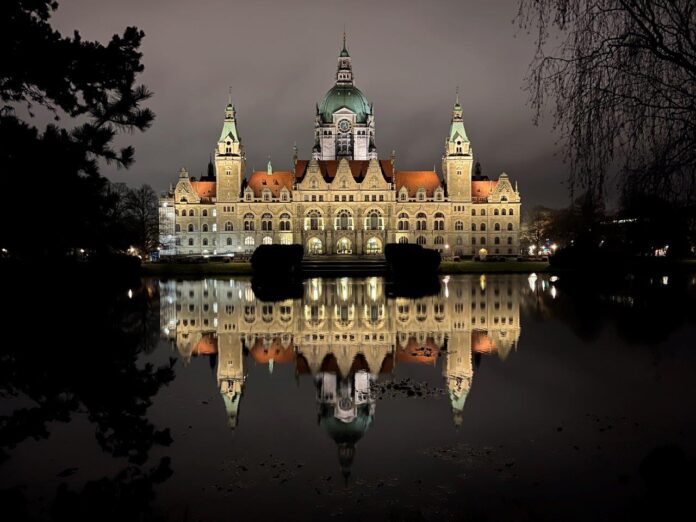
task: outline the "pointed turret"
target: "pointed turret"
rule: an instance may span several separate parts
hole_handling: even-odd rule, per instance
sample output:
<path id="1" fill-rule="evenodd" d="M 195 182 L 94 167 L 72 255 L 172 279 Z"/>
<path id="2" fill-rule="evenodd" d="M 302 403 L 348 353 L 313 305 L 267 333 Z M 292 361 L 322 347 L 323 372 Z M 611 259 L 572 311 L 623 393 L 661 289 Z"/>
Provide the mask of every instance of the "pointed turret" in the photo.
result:
<path id="1" fill-rule="evenodd" d="M 269 176 L 272 175 L 273 171 L 271 160 L 269 155 L 269 159 L 267 165 L 267 173 Z"/>
<path id="2" fill-rule="evenodd" d="M 466 133 L 463 122 L 463 111 L 459 99 L 459 93 L 457 88 L 456 100 L 453 109 L 450 130 L 448 137 L 446 148 L 446 153 L 450 155 L 455 154 L 469 154 L 469 140 Z"/>
<path id="3" fill-rule="evenodd" d="M 351 58 L 346 47 L 346 35 L 344 30 L 343 37 L 343 46 L 338 59 L 338 66 L 336 80 L 336 85 L 353 85 L 353 76 Z"/>

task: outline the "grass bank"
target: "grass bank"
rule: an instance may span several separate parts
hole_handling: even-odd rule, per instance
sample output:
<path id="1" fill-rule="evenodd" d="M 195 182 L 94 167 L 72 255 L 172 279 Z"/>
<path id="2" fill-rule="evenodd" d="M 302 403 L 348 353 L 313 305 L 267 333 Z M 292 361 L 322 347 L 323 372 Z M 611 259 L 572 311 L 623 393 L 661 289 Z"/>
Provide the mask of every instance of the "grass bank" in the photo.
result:
<path id="1" fill-rule="evenodd" d="M 521 273 L 544 272 L 549 269 L 549 262 L 515 261 L 493 261 L 489 262 L 473 261 L 443 261 L 440 266 L 439 272 L 443 274 L 487 273 Z"/>
<path id="2" fill-rule="evenodd" d="M 180 276 L 226 275 L 252 275 L 251 263 L 245 262 L 235 262 L 231 263 L 219 262 L 208 262 L 206 263 L 146 263 L 141 266 L 141 274 L 144 276 L 167 276 L 171 277 Z"/>

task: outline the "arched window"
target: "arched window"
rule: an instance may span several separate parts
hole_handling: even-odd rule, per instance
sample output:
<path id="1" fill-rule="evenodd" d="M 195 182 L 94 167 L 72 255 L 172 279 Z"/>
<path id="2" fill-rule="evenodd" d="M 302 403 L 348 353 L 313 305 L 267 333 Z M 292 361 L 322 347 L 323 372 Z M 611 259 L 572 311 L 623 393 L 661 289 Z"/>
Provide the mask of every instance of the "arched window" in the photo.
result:
<path id="1" fill-rule="evenodd" d="M 419 230 L 427 230 L 426 214 L 421 212 L 416 215 L 417 222 L 416 220 L 416 229 Z"/>
<path id="2" fill-rule="evenodd" d="M 476 231 L 477 229 L 477 228 L 475 223 L 472 223 L 471 227 L 472 231 Z"/>
<path id="3" fill-rule="evenodd" d="M 203 209 L 202 211 L 202 215 L 203 217 L 207 217 L 208 216 L 208 212 L 207 209 Z"/>
<path id="4" fill-rule="evenodd" d="M 480 243 L 481 245 L 485 245 L 486 243 L 486 239 L 485 237 L 481 237 L 480 239 Z"/>
<path id="5" fill-rule="evenodd" d="M 194 226 L 193 224 L 189 224 L 187 228 L 188 233 L 189 232 L 193 232 L 194 230 Z"/>
<path id="6" fill-rule="evenodd" d="M 244 217 L 244 230 L 247 231 L 253 231 L 255 227 L 254 226 L 254 215 L 251 213 L 247 213 Z"/>
<path id="7" fill-rule="evenodd" d="M 514 215 L 514 209 L 510 208 L 512 209 L 509 209 L 509 214 L 510 216 Z"/>
<path id="8" fill-rule="evenodd" d="M 504 207 L 501 211 L 501 213 L 504 217 L 507 213 L 507 212 L 505 208 Z"/>
<path id="9" fill-rule="evenodd" d="M 480 231 L 486 231 L 486 225 L 485 223 L 481 223 L 480 226 Z"/>
<path id="10" fill-rule="evenodd" d="M 471 213 L 472 216 L 476 216 L 476 209 L 472 208 Z"/>
<path id="11" fill-rule="evenodd" d="M 418 236 L 416 241 L 418 245 L 425 245 L 427 240 L 426 239 L 424 236 Z"/>
<path id="12" fill-rule="evenodd" d="M 269 213 L 264 213 L 262 216 L 262 221 L 261 223 L 263 232 L 264 231 L 271 231 L 272 229 L 272 215 Z"/>
<path id="13" fill-rule="evenodd" d="M 434 244 L 437 245 L 444 245 L 444 238 L 441 236 L 436 236 L 434 239 Z"/>
<path id="14" fill-rule="evenodd" d="M 512 244 L 512 239 L 513 239 L 512 237 L 508 237 L 507 240 L 507 244 L 510 245 Z"/>
<path id="15" fill-rule="evenodd" d="M 494 229 L 495 231 L 499 231 L 501 230 L 500 223 L 495 223 L 494 225 Z"/>
<path id="16" fill-rule="evenodd" d="M 495 208 L 497 209 L 494 209 L 494 214 L 495 216 L 499 215 L 499 209 Z"/>
<path id="17" fill-rule="evenodd" d="M 192 209 L 190 209 L 189 212 L 189 216 L 195 216 L 195 211 Z"/>
<path id="18" fill-rule="evenodd" d="M 409 220 L 408 222 L 409 217 L 408 214 L 402 212 L 398 216 L 398 230 L 402 231 L 406 231 L 409 230 Z"/>
<path id="19" fill-rule="evenodd" d="M 335 230 L 353 230 L 353 218 L 351 213 L 347 210 L 340 210 L 336 216 L 335 221 Z"/>
<path id="20" fill-rule="evenodd" d="M 271 245 L 272 243 L 272 237 L 268 236 L 265 236 L 262 240 L 262 244 L 267 245 Z"/>
<path id="21" fill-rule="evenodd" d="M 320 213 L 316 210 L 311 210 L 307 215 L 305 219 L 305 230 L 323 230 L 324 227 L 323 218 Z"/>
<path id="22" fill-rule="evenodd" d="M 377 209 L 369 211 L 365 220 L 365 228 L 368 230 L 381 230 L 384 228 L 383 224 L 383 220 L 381 214 Z"/>
<path id="23" fill-rule="evenodd" d="M 406 237 L 400 237 L 398 241 L 398 243 L 403 244 L 407 244 L 408 242 L 408 238 Z"/>
<path id="24" fill-rule="evenodd" d="M 443 213 L 439 212 L 435 214 L 434 230 L 444 230 L 445 220 L 444 222 L 445 217 Z"/>
<path id="25" fill-rule="evenodd" d="M 247 236 L 249 237 L 245 237 L 244 244 L 247 246 L 254 246 L 255 242 L 253 237 L 251 236 Z"/>
<path id="26" fill-rule="evenodd" d="M 502 196 L 501 198 L 501 202 L 507 202 L 508 200 L 507 196 Z"/>
<path id="27" fill-rule="evenodd" d="M 203 224 L 202 227 L 202 232 L 208 232 L 208 224 Z"/>
<path id="28" fill-rule="evenodd" d="M 486 211 L 485 209 L 481 209 L 481 211 L 480 215 L 482 216 L 486 216 Z"/>
<path id="29" fill-rule="evenodd" d="M 208 240 L 207 238 L 203 238 L 202 243 L 203 246 L 208 246 Z"/>
<path id="30" fill-rule="evenodd" d="M 226 222 L 225 223 L 224 230 L 227 231 L 233 231 L 233 226 L 232 222 L 228 221 Z"/>
<path id="31" fill-rule="evenodd" d="M 194 240 L 193 238 L 189 238 L 188 241 L 189 246 L 193 246 L 194 244 Z"/>
<path id="32" fill-rule="evenodd" d="M 232 244 L 232 238 L 228 237 L 226 240 L 226 242 L 227 246 L 231 246 Z"/>
<path id="33" fill-rule="evenodd" d="M 282 215 L 281 213 L 279 227 L 281 231 L 290 231 L 291 229 L 290 215 L 287 213 L 283 213 Z"/>
<path id="34" fill-rule="evenodd" d="M 513 225 L 512 223 L 508 223 L 507 225 L 507 229 L 508 231 L 512 231 L 513 229 Z"/>
<path id="35" fill-rule="evenodd" d="M 462 221 L 456 221 L 455 224 L 455 230 L 460 231 L 462 231 L 464 227 L 464 225 Z"/>
<path id="36" fill-rule="evenodd" d="M 472 241 L 471 239 L 472 245 L 476 245 L 476 238 L 474 237 L 472 237 Z"/>
<path id="37" fill-rule="evenodd" d="M 497 235 L 494 239 L 494 243 L 495 245 L 499 245 L 500 243 L 500 239 Z"/>
<path id="38" fill-rule="evenodd" d="M 181 227 L 180 224 L 176 224 L 175 226 L 175 230 L 176 232 L 180 232 L 181 231 Z"/>

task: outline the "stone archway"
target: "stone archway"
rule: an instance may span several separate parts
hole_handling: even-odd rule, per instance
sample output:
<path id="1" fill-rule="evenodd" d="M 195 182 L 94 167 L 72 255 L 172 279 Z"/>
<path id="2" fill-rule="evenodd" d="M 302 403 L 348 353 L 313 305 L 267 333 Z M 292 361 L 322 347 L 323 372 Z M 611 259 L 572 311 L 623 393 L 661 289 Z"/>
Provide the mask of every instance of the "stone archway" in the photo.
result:
<path id="1" fill-rule="evenodd" d="M 376 255 L 382 253 L 382 243 L 380 239 L 376 237 L 372 237 L 367 240 L 365 253 L 369 255 Z"/>
<path id="2" fill-rule="evenodd" d="M 322 240 L 316 237 L 311 237 L 307 242 L 307 253 L 310 255 L 320 255 L 324 253 L 323 245 Z"/>
<path id="3" fill-rule="evenodd" d="M 352 254 L 352 243 L 348 238 L 344 237 L 337 241 L 336 252 L 338 254 Z"/>

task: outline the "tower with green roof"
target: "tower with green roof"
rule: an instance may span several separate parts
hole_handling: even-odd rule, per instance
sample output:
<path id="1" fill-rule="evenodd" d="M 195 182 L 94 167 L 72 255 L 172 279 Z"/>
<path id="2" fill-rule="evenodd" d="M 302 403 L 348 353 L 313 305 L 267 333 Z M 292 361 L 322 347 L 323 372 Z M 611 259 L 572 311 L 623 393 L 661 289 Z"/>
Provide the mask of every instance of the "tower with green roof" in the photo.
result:
<path id="1" fill-rule="evenodd" d="M 471 202 L 471 186 L 473 162 L 473 153 L 470 142 L 465 130 L 463 120 L 463 111 L 458 93 L 453 110 L 449 133 L 445 141 L 445 149 L 442 164 L 443 175 L 449 200 L 453 202 Z"/>
<path id="2" fill-rule="evenodd" d="M 236 112 L 230 98 L 225 109 L 223 125 L 215 150 L 215 169 L 217 185 L 217 204 L 236 202 L 241 191 L 241 182 L 244 175 L 244 152 L 240 136 L 237 127 Z M 218 208 L 218 212 L 223 210 Z"/>

